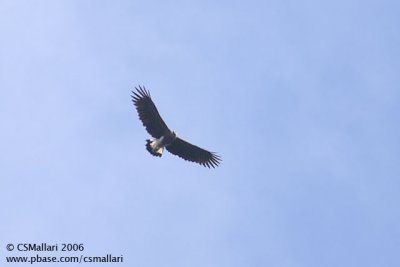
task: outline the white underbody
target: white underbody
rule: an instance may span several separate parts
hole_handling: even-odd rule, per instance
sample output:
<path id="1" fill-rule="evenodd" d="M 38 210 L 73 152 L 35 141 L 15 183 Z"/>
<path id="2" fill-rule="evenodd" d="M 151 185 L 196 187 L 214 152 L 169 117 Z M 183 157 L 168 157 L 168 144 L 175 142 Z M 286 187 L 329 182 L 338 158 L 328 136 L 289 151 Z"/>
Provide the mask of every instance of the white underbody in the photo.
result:
<path id="1" fill-rule="evenodd" d="M 164 136 L 162 136 L 162 137 L 158 139 L 156 138 L 152 139 L 150 143 L 150 148 L 151 146 L 152 151 L 158 154 L 162 154 L 164 150 L 165 146 L 162 143 Z"/>

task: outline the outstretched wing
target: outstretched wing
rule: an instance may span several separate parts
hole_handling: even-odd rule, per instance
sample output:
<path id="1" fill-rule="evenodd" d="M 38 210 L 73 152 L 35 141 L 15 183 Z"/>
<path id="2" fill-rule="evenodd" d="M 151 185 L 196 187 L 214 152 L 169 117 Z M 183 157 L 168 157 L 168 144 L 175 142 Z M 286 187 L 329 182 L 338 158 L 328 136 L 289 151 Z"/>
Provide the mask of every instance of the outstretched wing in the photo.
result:
<path id="1" fill-rule="evenodd" d="M 131 95 L 133 103 L 137 110 L 139 117 L 147 131 L 151 136 L 155 138 L 159 138 L 169 131 L 169 129 L 161 117 L 157 109 L 150 96 L 150 92 L 143 87 L 139 86 L 139 88 L 134 88 L 138 91 L 132 91 L 133 95 Z"/>
<path id="2" fill-rule="evenodd" d="M 166 148 L 169 152 L 182 158 L 188 161 L 194 162 L 202 165 L 209 168 L 211 167 L 215 168 L 220 164 L 221 158 L 216 153 L 205 150 L 197 146 L 191 144 L 177 137 L 170 145 L 166 146 Z"/>

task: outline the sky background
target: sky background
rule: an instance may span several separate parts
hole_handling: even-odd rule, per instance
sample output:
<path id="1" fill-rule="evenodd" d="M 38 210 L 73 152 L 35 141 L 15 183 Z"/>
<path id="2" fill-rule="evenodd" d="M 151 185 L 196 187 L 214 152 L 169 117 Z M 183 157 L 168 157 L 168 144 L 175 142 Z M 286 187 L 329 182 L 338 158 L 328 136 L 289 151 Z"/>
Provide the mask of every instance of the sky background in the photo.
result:
<path id="1" fill-rule="evenodd" d="M 44 252 L 42 256 L 103 256 L 110 254 L 124 257 L 123 264 L 104 264 L 100 266 L 190 266 L 197 267 L 275 266 L 280 267 L 399 266 L 400 236 L 400 86 L 400 2 L 393 0 L 360 1 L 352 0 L 318 1 L 273 0 L 267 1 L 37 1 L 0 0 L 0 206 L 0 260 L 2 266 L 20 266 L 5 263 L 5 256 L 31 256 L 33 252 L 7 252 L 7 243 L 84 243 L 85 251 L 76 253 Z M 136 85 L 146 85 L 166 123 L 183 138 L 221 155 L 224 162 L 216 169 L 211 170 L 165 153 L 161 159 L 153 157 L 145 150 L 146 133 L 131 102 L 130 92 Z"/>

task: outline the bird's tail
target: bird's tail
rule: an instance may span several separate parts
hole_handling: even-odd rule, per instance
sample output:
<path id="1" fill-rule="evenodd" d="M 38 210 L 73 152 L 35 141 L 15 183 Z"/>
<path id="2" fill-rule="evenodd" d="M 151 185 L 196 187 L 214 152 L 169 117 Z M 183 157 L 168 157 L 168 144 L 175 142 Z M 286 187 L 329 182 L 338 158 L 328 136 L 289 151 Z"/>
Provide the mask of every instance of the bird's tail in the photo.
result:
<path id="1" fill-rule="evenodd" d="M 149 140 L 148 138 L 146 141 L 146 148 L 149 152 L 151 154 L 154 156 L 161 157 L 164 150 L 164 147 L 158 147 L 157 144 L 157 139 Z"/>

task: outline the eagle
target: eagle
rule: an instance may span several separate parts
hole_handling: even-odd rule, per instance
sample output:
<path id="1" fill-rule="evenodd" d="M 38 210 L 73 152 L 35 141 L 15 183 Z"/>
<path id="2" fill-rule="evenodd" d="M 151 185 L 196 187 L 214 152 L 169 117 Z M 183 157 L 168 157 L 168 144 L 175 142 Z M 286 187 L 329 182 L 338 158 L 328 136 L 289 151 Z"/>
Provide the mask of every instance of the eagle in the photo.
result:
<path id="1" fill-rule="evenodd" d="M 221 163 L 221 157 L 214 152 L 211 152 L 201 148 L 186 141 L 177 136 L 175 132 L 170 130 L 160 115 L 152 99 L 149 91 L 143 86 L 135 87 L 136 91 L 132 91 L 132 101 L 138 113 L 139 118 L 149 134 L 154 138 L 152 139 L 146 139 L 146 148 L 149 153 L 157 157 L 161 157 L 165 148 L 169 152 L 185 160 L 193 162 L 209 168 L 215 168 Z"/>

